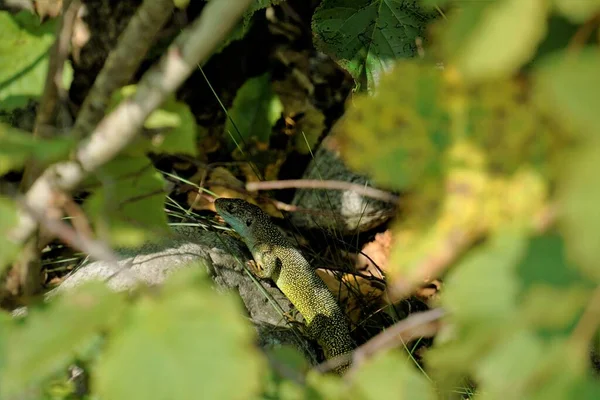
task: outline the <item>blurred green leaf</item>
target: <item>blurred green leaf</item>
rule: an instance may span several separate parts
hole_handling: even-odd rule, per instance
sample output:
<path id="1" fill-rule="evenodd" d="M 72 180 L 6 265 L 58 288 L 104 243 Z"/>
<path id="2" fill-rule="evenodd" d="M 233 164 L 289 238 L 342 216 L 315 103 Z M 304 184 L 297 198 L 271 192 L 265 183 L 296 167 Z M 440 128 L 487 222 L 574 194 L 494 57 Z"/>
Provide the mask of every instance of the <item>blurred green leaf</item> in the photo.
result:
<path id="1" fill-rule="evenodd" d="M 197 129 L 196 121 L 187 104 L 170 99 L 166 102 L 158 109 L 151 114 L 144 123 L 144 127 L 148 129 L 157 129 L 163 132 L 153 135 L 150 144 L 150 151 L 157 153 L 186 154 L 193 156 L 197 155 L 196 137 Z"/>
<path id="2" fill-rule="evenodd" d="M 502 324 L 514 315 L 517 305 L 518 282 L 516 279 L 515 268 L 526 247 L 527 242 L 525 237 L 519 233 L 506 232 L 495 236 L 484 246 L 469 253 L 448 275 L 446 288 L 442 296 L 442 302 L 456 321 L 485 323 L 493 325 Z"/>
<path id="3" fill-rule="evenodd" d="M 74 138 L 62 136 L 49 139 L 43 139 L 35 137 L 30 133 L 17 129 L 5 124 L 0 123 L 0 176 L 11 170 L 17 170 L 23 167 L 27 160 L 33 158 L 42 163 L 50 163 L 65 158 L 73 147 L 75 143 Z"/>
<path id="4" fill-rule="evenodd" d="M 51 301 L 46 307 L 29 310 L 30 315 L 23 321 L 13 321 L 8 330 L 5 365 L 1 378 L 3 384 L 0 388 L 1 398 L 12 398 L 25 390 L 67 367 L 69 363 L 94 342 L 101 333 L 112 328 L 122 315 L 124 304 L 123 297 L 111 291 L 104 284 L 94 282 L 82 286 Z"/>
<path id="5" fill-rule="evenodd" d="M 96 180 L 91 196 L 85 203 L 85 209 L 93 219 L 96 228 L 102 238 L 106 238 L 112 244 L 119 247 L 134 247 L 148 241 L 156 239 L 169 230 L 164 209 L 166 194 L 164 190 L 164 180 L 161 174 L 155 170 L 149 159 L 143 156 L 133 156 L 122 154 L 99 169 L 95 176 Z"/>
<path id="6" fill-rule="evenodd" d="M 552 0 L 557 11 L 570 20 L 576 23 L 582 23 L 591 18 L 600 11 L 600 0 Z"/>
<path id="7" fill-rule="evenodd" d="M 7 328 L 11 322 L 11 318 L 8 313 L 0 313 L 0 389 L 3 385 L 3 379 L 4 373 L 3 371 L 5 367 L 6 358 L 6 354 Z"/>
<path id="8" fill-rule="evenodd" d="M 592 183 L 597 181 L 598 171 L 598 165 L 600 165 L 600 143 L 596 142 L 581 148 L 570 157 L 559 186 L 559 196 L 561 208 L 560 213 L 560 226 L 565 238 L 568 254 L 584 274 L 596 282 L 600 282 L 600 267 L 598 263 L 600 256 L 600 213 L 597 212 L 597 208 L 600 203 L 600 186 Z"/>
<path id="9" fill-rule="evenodd" d="M 24 11 L 12 16 L 8 11 L 0 11 L 0 65 L 0 109 L 9 110 L 26 105 L 30 98 L 38 98 L 42 93 L 46 77 L 48 62 L 48 51 L 54 42 L 55 21 L 51 20 L 41 23 L 36 15 Z"/>
<path id="10" fill-rule="evenodd" d="M 524 291 L 533 286 L 544 284 L 562 288 L 569 288 L 576 284 L 582 284 L 591 286 L 580 273 L 575 266 L 568 262 L 565 256 L 565 247 L 562 239 L 558 234 L 552 233 L 540 236 L 536 236 L 530 239 L 529 244 L 523 258 L 520 262 L 517 268 L 517 272 Z"/>
<path id="11" fill-rule="evenodd" d="M 9 266 L 11 262 L 15 259 L 21 247 L 19 246 L 9 239 L 9 233 L 18 223 L 16 203 L 11 199 L 0 196 L 0 273 L 2 273 L 5 267 Z"/>
<path id="12" fill-rule="evenodd" d="M 597 106 L 600 102 L 600 80 L 597 73 L 600 69 L 600 50 L 596 47 L 588 47 L 576 53 L 570 54 L 563 52 L 557 52 L 541 60 L 536 71 L 536 88 L 537 102 L 549 108 L 551 113 L 559 116 L 566 125 L 578 127 L 587 136 L 595 138 L 600 135 L 600 114 Z"/>
<path id="13" fill-rule="evenodd" d="M 476 378 L 481 385 L 480 389 L 486 398 L 494 399 L 505 398 L 525 398 L 526 387 L 528 378 L 540 365 L 545 348 L 542 342 L 531 333 L 527 331 L 518 331 L 509 337 L 505 338 L 504 342 L 497 346 L 478 362 L 475 370 Z"/>
<path id="14" fill-rule="evenodd" d="M 398 351 L 391 351 L 377 356 L 366 362 L 355 374 L 350 391 L 354 398 L 366 400 L 396 399 L 403 400 L 413 400 L 436 399 L 435 391 L 425 375 L 412 365 L 406 355 Z"/>
<path id="15" fill-rule="evenodd" d="M 413 57 L 417 52 L 416 38 L 423 35 L 426 23 L 433 17 L 419 7 L 418 2 L 406 0 L 323 0 L 313 15 L 312 27 L 315 46 L 321 51 L 331 56 L 341 66 L 346 69 L 358 84 L 364 89 L 372 91 L 378 87 L 380 75 L 391 68 L 395 60 Z"/>
<path id="16" fill-rule="evenodd" d="M 177 154 L 175 153 L 187 154 L 193 156 L 197 156 L 196 136 L 199 130 L 194 117 L 188 105 L 171 97 L 150 114 L 144 123 L 144 128 L 156 131 L 149 140 L 146 136 L 140 136 L 129 146 L 125 152 L 131 155 L 143 155 L 148 152 Z M 121 102 L 125 99 L 134 95 L 137 89 L 137 85 L 128 85 L 115 92 L 112 97 L 109 106 L 109 110 L 113 109 Z"/>
<path id="17" fill-rule="evenodd" d="M 174 6 L 180 9 L 186 9 L 189 4 L 190 0 L 174 0 Z"/>
<path id="18" fill-rule="evenodd" d="M 535 53 L 537 47 L 544 37 L 547 29 L 548 7 L 545 0 L 500 0 L 496 1 L 482 1 L 462 3 L 448 18 L 439 29 L 439 38 L 445 57 L 462 72 L 466 79 L 474 81 L 510 76 L 529 60 Z"/>
<path id="19" fill-rule="evenodd" d="M 131 311 L 127 324 L 111 337 L 106 351 L 96 368 L 93 378 L 95 392 L 104 399 L 194 399 L 200 397 L 208 399 L 252 399 L 258 394 L 264 371 L 264 364 L 254 343 L 254 331 L 243 315 L 240 303 L 229 294 L 220 294 L 212 289 L 204 274 L 198 272 L 201 268 L 191 266 L 169 278 L 158 297 L 142 297 Z"/>
<path id="20" fill-rule="evenodd" d="M 268 143 L 271 133 L 272 128 L 277 120 L 281 117 L 283 106 L 279 98 L 272 89 L 269 74 L 262 75 L 247 80 L 238 91 L 235 98 L 231 109 L 228 111 L 229 117 L 226 123 L 225 130 L 231 148 L 235 147 L 234 143 L 239 143 L 241 147 L 249 138 L 254 138 L 258 141 L 264 143 Z"/>
<path id="21" fill-rule="evenodd" d="M 342 155 L 349 166 L 370 175 L 378 184 L 400 190 L 406 189 L 423 180 L 427 174 L 434 173 L 440 169 L 442 151 L 448 143 L 447 131 L 448 127 L 443 104 L 444 100 L 442 74 L 432 66 L 419 62 L 400 62 L 391 73 L 383 78 L 380 90 L 373 96 L 357 96 L 343 117 L 333 130 L 339 139 Z"/>

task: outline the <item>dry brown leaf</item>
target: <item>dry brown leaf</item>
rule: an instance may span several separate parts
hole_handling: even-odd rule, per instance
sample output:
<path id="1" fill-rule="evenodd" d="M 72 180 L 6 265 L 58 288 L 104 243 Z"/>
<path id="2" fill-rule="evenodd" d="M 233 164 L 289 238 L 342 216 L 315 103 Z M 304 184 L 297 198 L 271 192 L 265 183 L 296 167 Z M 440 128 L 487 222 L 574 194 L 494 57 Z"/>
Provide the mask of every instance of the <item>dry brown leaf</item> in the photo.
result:
<path id="1" fill-rule="evenodd" d="M 385 272 L 387 266 L 393 238 L 391 230 L 387 229 L 385 232 L 376 234 L 375 239 L 371 242 L 366 244 L 362 249 L 362 253 L 358 254 L 356 262 L 356 268 L 362 271 L 366 271 L 379 278 L 383 278 L 381 271 Z"/>
<path id="2" fill-rule="evenodd" d="M 40 18 L 43 21 L 49 18 L 54 18 L 58 16 L 62 13 L 62 9 L 63 1 L 61 0 L 36 0 L 34 3 L 34 7 L 37 14 Z"/>

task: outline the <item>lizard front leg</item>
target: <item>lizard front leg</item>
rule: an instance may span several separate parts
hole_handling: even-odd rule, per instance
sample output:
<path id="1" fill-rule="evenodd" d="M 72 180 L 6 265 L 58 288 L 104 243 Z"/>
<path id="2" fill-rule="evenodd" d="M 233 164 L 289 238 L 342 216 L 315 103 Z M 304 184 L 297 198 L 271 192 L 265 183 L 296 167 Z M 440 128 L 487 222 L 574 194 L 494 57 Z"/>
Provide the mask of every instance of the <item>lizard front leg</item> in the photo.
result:
<path id="1" fill-rule="evenodd" d="M 256 276 L 263 279 L 270 279 L 275 280 L 281 269 L 281 261 L 273 251 L 273 246 L 262 244 L 263 245 L 258 245 L 251 249 L 251 252 L 254 258 L 254 264 L 252 269 Z"/>

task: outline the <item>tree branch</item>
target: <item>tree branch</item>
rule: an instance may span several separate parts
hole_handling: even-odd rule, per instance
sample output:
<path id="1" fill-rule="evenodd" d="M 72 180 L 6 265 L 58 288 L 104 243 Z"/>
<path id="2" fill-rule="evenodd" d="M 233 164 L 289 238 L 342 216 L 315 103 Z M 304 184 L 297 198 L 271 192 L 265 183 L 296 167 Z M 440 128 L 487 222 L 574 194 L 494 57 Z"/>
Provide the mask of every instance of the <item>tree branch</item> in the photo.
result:
<path id="1" fill-rule="evenodd" d="M 45 214 L 52 206 L 53 193 L 57 191 L 71 192 L 92 172 L 112 159 L 136 137 L 146 118 L 154 110 L 183 83 L 196 67 L 208 59 L 212 52 L 236 23 L 252 0 L 240 0 L 233 2 L 225 0 L 212 0 L 205 7 L 202 13 L 191 26 L 183 31 L 158 63 L 145 73 L 138 85 L 138 89 L 135 95 L 125 100 L 113 111 L 102 120 L 88 139 L 80 144 L 74 155 L 74 160 L 57 163 L 47 168 L 35 182 L 25 196 L 25 202 L 28 208 L 39 214 Z M 29 213 L 22 209 L 19 213 L 19 222 L 16 228 L 11 231 L 9 236 L 15 243 L 25 243 L 37 229 L 37 222 Z"/>
<path id="2" fill-rule="evenodd" d="M 128 83 L 141 64 L 148 50 L 154 42 L 154 38 L 172 14 L 174 6 L 173 0 L 145 0 L 132 17 L 126 28 L 120 36 L 116 47 L 109 55 L 102 69 L 98 75 L 78 114 L 77 119 L 73 128 L 70 133 L 77 138 L 83 137 L 92 130 L 104 116 L 107 107 L 113 93 Z"/>

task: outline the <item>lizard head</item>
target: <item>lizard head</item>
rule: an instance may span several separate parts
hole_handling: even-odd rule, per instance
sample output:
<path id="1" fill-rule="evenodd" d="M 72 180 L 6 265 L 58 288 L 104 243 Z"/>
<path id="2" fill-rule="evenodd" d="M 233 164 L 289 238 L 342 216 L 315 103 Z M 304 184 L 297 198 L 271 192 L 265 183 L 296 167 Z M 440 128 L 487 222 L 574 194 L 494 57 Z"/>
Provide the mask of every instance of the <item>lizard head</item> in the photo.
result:
<path id="1" fill-rule="evenodd" d="M 269 216 L 265 213 L 257 206 L 240 199 L 220 198 L 214 201 L 216 212 L 236 231 L 243 236 L 247 233 L 253 231 L 257 225 L 270 223 Z"/>

